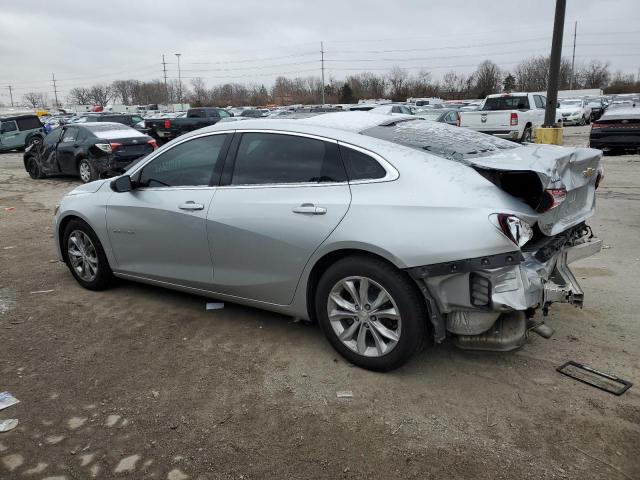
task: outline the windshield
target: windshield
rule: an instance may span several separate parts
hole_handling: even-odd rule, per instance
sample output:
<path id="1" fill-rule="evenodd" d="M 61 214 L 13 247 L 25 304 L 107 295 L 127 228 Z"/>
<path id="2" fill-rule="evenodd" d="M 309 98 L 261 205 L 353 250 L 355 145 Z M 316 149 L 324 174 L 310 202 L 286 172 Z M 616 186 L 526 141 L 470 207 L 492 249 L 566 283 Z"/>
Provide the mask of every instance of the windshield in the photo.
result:
<path id="1" fill-rule="evenodd" d="M 563 107 L 577 107 L 581 106 L 582 102 L 583 101 L 577 100 L 565 100 L 560 102 L 560 106 Z"/>
<path id="2" fill-rule="evenodd" d="M 362 131 L 362 134 L 382 139 L 431 153 L 444 158 L 464 162 L 465 159 L 490 155 L 503 150 L 517 148 L 518 144 L 489 135 L 441 123 L 417 119 L 413 120 L 396 122 L 388 126 L 378 126 Z"/>

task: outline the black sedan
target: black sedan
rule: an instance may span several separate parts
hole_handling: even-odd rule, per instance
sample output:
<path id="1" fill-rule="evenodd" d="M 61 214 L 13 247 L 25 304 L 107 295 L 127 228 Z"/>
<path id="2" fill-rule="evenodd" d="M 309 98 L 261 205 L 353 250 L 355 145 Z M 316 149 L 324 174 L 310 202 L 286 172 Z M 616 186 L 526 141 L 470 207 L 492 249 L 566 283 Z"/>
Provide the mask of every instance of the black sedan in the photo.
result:
<path id="1" fill-rule="evenodd" d="M 71 124 L 56 129 L 46 136 L 42 142 L 26 150 L 24 156 L 24 165 L 31 178 L 38 179 L 48 175 L 61 174 L 78 175 L 84 183 L 98 179 L 105 171 L 120 172 L 132 162 L 154 151 L 157 147 L 155 140 L 130 127 L 117 123 L 102 122 L 98 123 L 89 122 L 81 124 Z"/>
<path id="2" fill-rule="evenodd" d="M 636 107 L 621 107 L 608 109 L 596 122 L 592 123 L 590 138 L 590 147 L 600 149 L 611 154 L 622 153 L 629 150 L 637 152 L 640 148 L 640 108 Z"/>
<path id="3" fill-rule="evenodd" d="M 459 126 L 459 111 L 456 109 L 440 108 L 434 109 L 419 110 L 414 114 L 417 116 L 429 120 L 444 123 L 455 126 Z"/>

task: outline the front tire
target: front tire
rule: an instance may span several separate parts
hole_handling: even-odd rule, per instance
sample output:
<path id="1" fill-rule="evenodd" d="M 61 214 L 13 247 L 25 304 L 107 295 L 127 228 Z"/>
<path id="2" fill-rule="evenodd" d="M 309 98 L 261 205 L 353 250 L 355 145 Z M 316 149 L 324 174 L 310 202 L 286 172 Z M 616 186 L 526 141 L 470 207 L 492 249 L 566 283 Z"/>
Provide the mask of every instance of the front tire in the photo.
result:
<path id="1" fill-rule="evenodd" d="M 521 139 L 521 143 L 531 143 L 532 139 L 532 131 L 531 127 L 526 127 L 524 131 Z"/>
<path id="2" fill-rule="evenodd" d="M 388 371 L 399 367 L 408 361 L 422 346 L 425 338 L 427 315 L 425 302 L 416 286 L 406 274 L 383 260 L 357 256 L 342 259 L 328 268 L 319 281 L 315 297 L 316 312 L 321 328 L 334 348 L 351 363 L 363 368 L 376 371 Z"/>
<path id="3" fill-rule="evenodd" d="M 90 290 L 102 290 L 108 287 L 113 278 L 112 272 L 102 246 L 97 236 L 88 224 L 80 220 L 71 220 L 64 230 L 61 246 L 65 261 L 76 281 L 83 287 Z"/>
<path id="4" fill-rule="evenodd" d="M 580 126 L 585 126 L 587 123 L 587 121 L 585 117 L 586 116 L 582 116 L 579 123 Z"/>
<path id="5" fill-rule="evenodd" d="M 27 161 L 27 171 L 31 179 L 39 179 L 43 178 L 43 175 L 40 166 L 37 161 L 34 157 L 30 157 Z"/>
<path id="6" fill-rule="evenodd" d="M 93 181 L 97 179 L 97 174 L 92 164 L 86 159 L 82 159 L 78 164 L 78 173 L 80 178 L 83 183 L 88 183 Z"/>

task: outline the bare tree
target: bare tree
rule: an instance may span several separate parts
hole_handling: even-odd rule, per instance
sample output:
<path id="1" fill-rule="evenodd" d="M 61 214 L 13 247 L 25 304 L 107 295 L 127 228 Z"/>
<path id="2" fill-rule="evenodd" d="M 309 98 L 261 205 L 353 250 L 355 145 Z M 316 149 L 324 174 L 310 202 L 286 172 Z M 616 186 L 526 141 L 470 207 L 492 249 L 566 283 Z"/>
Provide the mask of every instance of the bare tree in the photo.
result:
<path id="1" fill-rule="evenodd" d="M 87 105 L 91 103 L 91 97 L 89 89 L 82 87 L 77 87 L 79 88 L 74 88 L 70 90 L 67 97 L 67 101 L 72 104 L 83 105 Z"/>
<path id="2" fill-rule="evenodd" d="M 30 92 L 23 95 L 23 101 L 28 105 L 33 108 L 40 107 L 45 107 L 47 102 L 46 101 L 46 96 L 42 93 Z"/>
<path id="3" fill-rule="evenodd" d="M 496 64 L 489 60 L 485 60 L 478 66 L 474 75 L 475 77 L 475 97 L 482 98 L 493 93 L 499 92 L 501 88 L 501 81 L 502 77 L 500 69 Z"/>
<path id="4" fill-rule="evenodd" d="M 409 78 L 408 71 L 397 66 L 393 66 L 387 77 L 389 84 L 389 94 L 393 100 L 397 101 L 406 100 L 408 92 L 407 85 Z"/>
<path id="5" fill-rule="evenodd" d="M 609 69 L 609 63 L 596 60 L 591 60 L 588 64 L 579 68 L 576 76 L 579 84 L 583 88 L 603 88 L 607 86 L 612 78 Z"/>

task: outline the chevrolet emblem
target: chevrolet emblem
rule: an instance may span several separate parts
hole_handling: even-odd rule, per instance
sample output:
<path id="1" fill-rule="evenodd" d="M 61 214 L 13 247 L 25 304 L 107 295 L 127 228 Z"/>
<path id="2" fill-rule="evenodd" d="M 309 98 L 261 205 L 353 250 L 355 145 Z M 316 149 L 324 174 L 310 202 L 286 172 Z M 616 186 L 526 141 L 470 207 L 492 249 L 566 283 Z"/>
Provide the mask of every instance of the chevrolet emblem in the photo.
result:
<path id="1" fill-rule="evenodd" d="M 593 176 L 596 170 L 595 169 L 590 167 L 583 171 L 582 173 L 584 177 L 589 178 Z"/>

